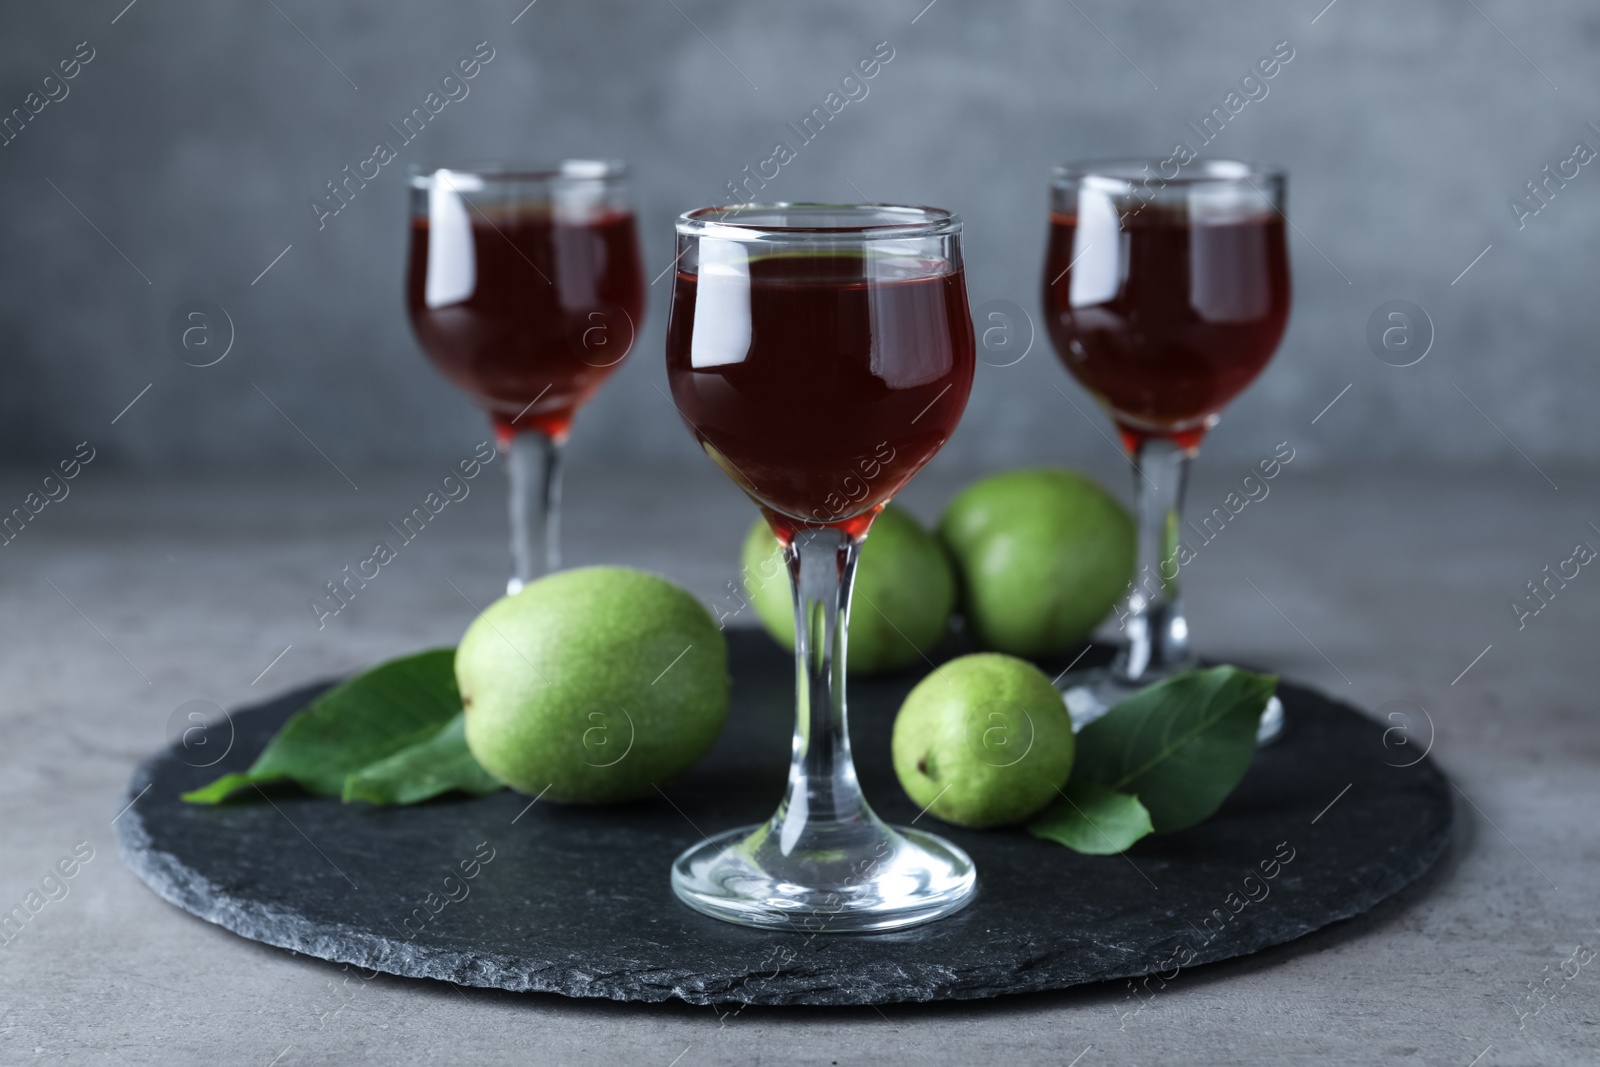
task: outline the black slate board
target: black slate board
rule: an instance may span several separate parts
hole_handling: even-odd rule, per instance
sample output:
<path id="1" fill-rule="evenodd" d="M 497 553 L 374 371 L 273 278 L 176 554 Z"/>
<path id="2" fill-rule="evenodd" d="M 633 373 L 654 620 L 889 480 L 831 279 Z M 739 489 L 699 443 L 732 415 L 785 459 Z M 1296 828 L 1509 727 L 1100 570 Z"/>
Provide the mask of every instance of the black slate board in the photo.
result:
<path id="1" fill-rule="evenodd" d="M 392 810 L 310 797 L 285 787 L 216 808 L 184 804 L 178 793 L 248 764 L 284 719 L 325 687 L 305 689 L 230 715 L 235 735 L 228 757 L 208 768 L 190 767 L 171 749 L 138 767 L 124 802 L 140 797 L 115 824 L 124 861 L 164 899 L 243 936 L 310 955 L 396 974 L 488 987 L 647 1002 L 851 1005 L 990 997 L 1158 973 L 1248 954 L 1365 911 L 1423 875 L 1441 853 L 1451 832 L 1451 798 L 1443 774 L 1385 726 L 1303 687 L 1280 684 L 1288 722 L 1280 742 L 1259 751 L 1245 780 L 1214 818 L 1186 832 L 1140 841 L 1125 857 L 1086 857 L 1018 830 L 971 832 L 921 819 L 968 851 L 979 867 L 979 897 L 959 914 L 928 925 L 884 934 L 809 935 L 745 929 L 703 917 L 675 900 L 668 884 L 669 862 L 705 834 L 767 817 L 781 794 L 792 727 L 792 664 L 762 633 L 729 633 L 735 702 L 724 734 L 700 767 L 652 800 L 618 808 L 565 808 L 508 792 Z M 889 758 L 890 724 L 915 675 L 851 683 L 852 736 L 866 793 L 883 817 L 902 824 L 919 816 L 894 779 Z"/>

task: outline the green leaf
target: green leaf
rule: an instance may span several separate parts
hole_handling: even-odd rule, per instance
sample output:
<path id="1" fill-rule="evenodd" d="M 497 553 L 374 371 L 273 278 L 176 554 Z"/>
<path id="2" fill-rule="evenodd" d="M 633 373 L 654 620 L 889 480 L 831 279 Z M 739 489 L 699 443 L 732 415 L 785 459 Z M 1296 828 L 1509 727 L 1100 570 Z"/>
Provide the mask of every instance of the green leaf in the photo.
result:
<path id="1" fill-rule="evenodd" d="M 431 738 L 413 745 L 347 776 L 342 793 L 344 801 L 360 800 L 378 804 L 413 804 L 452 790 L 478 795 L 498 790 L 503 786 L 482 769 L 468 749 L 464 733 L 465 713 L 460 712 Z"/>
<path id="2" fill-rule="evenodd" d="M 1156 832 L 1166 833 L 1192 826 L 1213 814 L 1242 778 L 1254 754 L 1259 719 L 1276 687 L 1276 676 L 1255 674 L 1226 665 L 1177 675 L 1132 694 L 1079 732 L 1072 783 L 1092 783 L 1116 792 L 1134 794 L 1148 811 Z"/>
<path id="3" fill-rule="evenodd" d="M 252 784 L 255 780 L 247 773 L 229 773 L 201 788 L 182 794 L 182 799 L 195 803 L 218 804 L 233 792 Z"/>
<path id="4" fill-rule="evenodd" d="M 1080 853 L 1099 855 L 1120 853 L 1153 831 L 1150 814 L 1137 797 L 1113 791 L 1087 781 L 1068 783 L 1064 795 L 1031 820 L 1027 828 L 1034 836 L 1054 840 Z"/>
<path id="5" fill-rule="evenodd" d="M 454 676 L 454 648 L 432 650 L 390 661 L 340 684 L 294 715 L 284 725 L 245 774 L 229 774 L 184 796 L 185 801 L 216 804 L 240 787 L 290 779 L 316 795 L 340 796 L 347 776 L 369 765 L 434 737 L 462 708 Z"/>

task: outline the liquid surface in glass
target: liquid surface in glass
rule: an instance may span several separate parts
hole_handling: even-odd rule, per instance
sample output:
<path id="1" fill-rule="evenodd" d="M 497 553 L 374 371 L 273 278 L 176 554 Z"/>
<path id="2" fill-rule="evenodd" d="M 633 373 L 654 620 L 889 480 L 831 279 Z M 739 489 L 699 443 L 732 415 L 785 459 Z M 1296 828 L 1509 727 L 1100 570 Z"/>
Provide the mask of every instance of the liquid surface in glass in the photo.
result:
<path id="1" fill-rule="evenodd" d="M 1081 228 L 1078 216 L 1052 213 L 1045 272 L 1044 299 L 1048 328 L 1059 357 L 1078 381 L 1110 407 L 1124 435 L 1192 437 L 1195 446 L 1209 419 L 1252 381 L 1270 360 L 1284 331 L 1290 309 L 1290 275 L 1282 215 L 1265 211 L 1217 221 L 1201 221 L 1180 210 L 1151 205 L 1131 216 Z"/>
<path id="2" fill-rule="evenodd" d="M 749 254 L 741 247 L 724 248 L 726 262 L 718 263 L 703 241 L 699 270 L 678 276 L 667 336 L 668 374 L 674 401 L 706 452 L 761 506 L 784 540 L 804 525 L 825 525 L 863 532 L 877 511 L 948 439 L 965 407 L 974 374 L 976 350 L 960 267 L 853 251 Z"/>
<path id="3" fill-rule="evenodd" d="M 627 354 L 642 316 L 645 289 L 632 213 L 616 209 L 579 221 L 566 221 L 545 208 L 491 209 L 480 214 L 460 205 L 454 213 L 412 219 L 407 299 L 411 322 L 425 351 L 442 372 L 492 416 L 503 435 L 513 428 L 563 437 L 578 406 L 588 400 Z"/>

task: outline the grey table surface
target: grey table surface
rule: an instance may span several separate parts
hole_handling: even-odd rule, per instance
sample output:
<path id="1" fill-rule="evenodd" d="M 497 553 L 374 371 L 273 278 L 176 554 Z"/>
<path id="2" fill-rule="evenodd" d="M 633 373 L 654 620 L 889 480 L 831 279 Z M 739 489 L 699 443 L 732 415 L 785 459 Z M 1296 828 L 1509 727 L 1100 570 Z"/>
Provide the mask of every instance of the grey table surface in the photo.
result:
<path id="1" fill-rule="evenodd" d="M 74 847 L 90 858 L 0 951 L 0 1063 L 275 1064 L 354 1062 L 689 1064 L 716 1063 L 1308 1064 L 1366 1062 L 1473 1065 L 1593 1063 L 1600 1059 L 1600 965 L 1572 963 L 1600 944 L 1595 879 L 1600 858 L 1600 732 L 1595 709 L 1600 582 L 1586 567 L 1520 628 L 1510 602 L 1584 540 L 1600 547 L 1600 471 L 1552 469 L 1288 468 L 1184 572 L 1201 652 L 1268 666 L 1370 709 L 1405 700 L 1427 709 L 1433 753 L 1457 785 L 1457 840 L 1431 876 L 1372 914 L 1245 960 L 1187 972 L 1148 1003 L 1118 985 L 988 1002 L 840 1011 L 647 1007 L 506 994 L 388 978 L 361 980 L 337 966 L 248 942 L 164 904 L 119 863 L 112 830 L 133 765 L 166 742 L 169 719 L 189 700 L 235 706 L 412 649 L 452 642 L 503 583 L 502 480 L 496 472 L 443 512 L 346 609 L 319 630 L 306 601 L 439 483 L 441 468 L 355 476 L 358 490 L 329 468 L 258 477 L 146 480 L 91 467 L 0 554 L 0 911 L 22 904 Z M 621 562 L 666 573 L 711 602 L 723 597 L 752 508 L 709 465 L 677 470 L 576 469 L 568 492 L 568 563 Z M 903 500 L 929 518 L 962 480 L 959 472 L 931 469 L 906 490 Z M 1202 463 L 1189 497 L 1195 511 L 1219 504 L 1237 477 Z M 0 479 L 0 502 L 20 501 L 38 480 L 26 474 Z"/>

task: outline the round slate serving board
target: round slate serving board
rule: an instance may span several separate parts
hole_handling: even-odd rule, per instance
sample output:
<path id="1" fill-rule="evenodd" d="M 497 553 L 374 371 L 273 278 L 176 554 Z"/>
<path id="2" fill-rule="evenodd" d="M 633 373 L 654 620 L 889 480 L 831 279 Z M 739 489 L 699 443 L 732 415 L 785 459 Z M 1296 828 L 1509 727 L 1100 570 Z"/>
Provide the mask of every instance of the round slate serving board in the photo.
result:
<path id="1" fill-rule="evenodd" d="M 1178 834 L 1147 838 L 1123 856 L 1085 857 L 1017 830 L 974 832 L 933 824 L 973 856 L 979 870 L 979 896 L 966 910 L 930 925 L 884 934 L 831 935 L 751 930 L 702 917 L 674 899 L 667 880 L 670 860 L 705 834 L 766 818 L 781 795 L 792 728 L 792 664 L 759 632 L 733 631 L 729 637 L 735 699 L 725 732 L 701 766 L 648 801 L 621 807 L 565 807 L 507 792 L 396 809 L 338 802 L 274 787 L 219 807 L 184 804 L 179 793 L 249 764 L 284 719 L 326 687 L 318 685 L 233 714 L 230 755 L 211 767 L 194 768 L 169 749 L 138 767 L 124 802 L 140 797 L 115 824 L 124 861 L 164 899 L 245 937 L 306 954 L 394 974 L 504 989 L 651 1002 L 853 1005 L 990 997 L 1177 970 L 1258 951 L 1367 910 L 1424 874 L 1449 840 L 1452 802 L 1442 773 L 1383 725 L 1298 685 L 1279 684 L 1288 722 L 1280 742 L 1259 751 L 1245 780 L 1211 821 Z M 916 677 L 851 681 L 852 734 L 860 776 L 880 815 L 903 824 L 920 815 L 894 780 L 888 751 L 893 714 Z"/>

